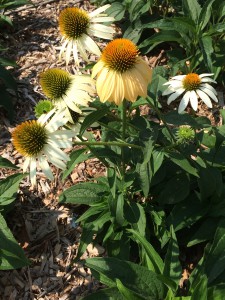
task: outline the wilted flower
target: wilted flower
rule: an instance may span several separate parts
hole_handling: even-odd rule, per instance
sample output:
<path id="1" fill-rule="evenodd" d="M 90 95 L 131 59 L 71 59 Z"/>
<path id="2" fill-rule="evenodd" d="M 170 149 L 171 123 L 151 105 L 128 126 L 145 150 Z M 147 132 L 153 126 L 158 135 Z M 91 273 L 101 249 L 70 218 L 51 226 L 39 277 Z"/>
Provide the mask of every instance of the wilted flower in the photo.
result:
<path id="1" fill-rule="evenodd" d="M 48 162 L 49 161 L 57 167 L 63 169 L 67 168 L 65 162 L 69 160 L 69 156 L 59 148 L 68 148 L 72 146 L 72 140 L 71 138 L 75 136 L 75 132 L 70 130 L 58 130 L 58 128 L 64 125 L 68 122 L 68 119 L 64 117 L 64 112 L 60 111 L 55 113 L 55 109 L 53 109 L 47 114 L 42 116 L 37 120 L 26 121 L 16 127 L 12 133 L 12 142 L 18 152 L 26 158 L 23 165 L 23 173 L 29 168 L 30 170 L 30 177 L 32 186 L 36 186 L 36 170 L 38 165 L 41 168 L 48 179 L 53 180 L 53 175 Z M 54 114 L 55 114 L 47 124 L 46 121 Z"/>
<path id="2" fill-rule="evenodd" d="M 79 106 L 88 106 L 88 102 L 92 101 L 90 95 L 94 95 L 95 90 L 94 85 L 94 80 L 90 77 L 86 75 L 72 75 L 66 71 L 59 69 L 48 69 L 40 75 L 40 83 L 43 91 L 48 98 L 53 101 L 54 105 L 59 109 L 69 108 L 73 111 L 79 114 L 81 113 Z"/>
<path id="3" fill-rule="evenodd" d="M 93 68 L 92 77 L 97 76 L 96 85 L 97 92 L 101 102 L 107 102 L 105 101 L 113 102 L 117 105 L 121 104 L 124 99 L 132 102 L 136 101 L 137 97 L 140 96 L 147 97 L 147 87 L 151 80 L 152 75 L 152 71 L 146 62 L 139 56 L 139 52 L 136 45 L 132 42 L 130 40 L 121 38 L 122 39 L 116 39 L 110 42 L 103 51 L 99 60 Z"/>
<path id="4" fill-rule="evenodd" d="M 186 108 L 189 102 L 194 110 L 196 111 L 198 107 L 198 98 L 202 99 L 202 100 L 208 107 L 212 108 L 212 104 L 211 99 L 218 103 L 216 90 L 208 83 L 217 83 L 208 76 L 214 75 L 206 73 L 199 75 L 195 73 L 190 73 L 186 75 L 180 75 L 173 77 L 167 82 L 163 85 L 169 85 L 167 89 L 163 92 L 162 96 L 170 95 L 167 101 L 168 105 L 182 95 L 182 98 L 178 109 L 178 113 L 182 113 Z"/>
<path id="5" fill-rule="evenodd" d="M 104 25 L 99 23 L 111 22 L 114 21 L 114 17 L 107 17 L 107 15 L 102 13 L 111 6 L 109 5 L 105 5 L 89 13 L 81 9 L 77 8 L 67 8 L 61 11 L 59 18 L 59 28 L 62 35 L 62 40 L 63 44 L 60 48 L 60 52 L 59 56 L 60 60 L 64 51 L 65 53 L 66 64 L 68 64 L 72 52 L 75 63 L 79 65 L 78 51 L 85 61 L 88 61 L 88 57 L 86 51 L 93 53 L 100 57 L 101 54 L 100 49 L 94 41 L 89 35 L 109 40 L 113 39 L 113 35 L 115 31 L 112 27 Z"/>

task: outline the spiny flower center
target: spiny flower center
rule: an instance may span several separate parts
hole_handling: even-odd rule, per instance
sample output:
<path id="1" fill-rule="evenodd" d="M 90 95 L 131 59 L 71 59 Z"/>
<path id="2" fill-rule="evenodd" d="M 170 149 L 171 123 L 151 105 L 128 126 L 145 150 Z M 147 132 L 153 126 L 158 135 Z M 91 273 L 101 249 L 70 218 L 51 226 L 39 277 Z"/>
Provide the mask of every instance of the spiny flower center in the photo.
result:
<path id="1" fill-rule="evenodd" d="M 49 69 L 41 74 L 40 77 L 40 82 L 42 89 L 46 96 L 52 100 L 56 100 L 60 99 L 64 96 L 65 96 L 72 82 L 72 81 L 71 77 L 69 73 L 63 70 L 57 69 Z"/>
<path id="2" fill-rule="evenodd" d="M 189 73 L 191 74 L 187 74 L 184 78 L 182 84 L 183 82 L 183 85 L 184 89 L 189 91 L 196 90 L 199 86 L 201 82 L 201 79 L 198 74 L 194 73 Z"/>
<path id="3" fill-rule="evenodd" d="M 12 138 L 13 144 L 18 152 L 24 156 L 34 157 L 38 155 L 43 148 L 47 141 L 47 133 L 45 128 L 39 123 L 35 120 L 31 120 L 33 121 L 28 121 L 24 122 L 16 127 L 12 134 Z"/>
<path id="4" fill-rule="evenodd" d="M 135 64 L 139 52 L 135 44 L 133 44 L 130 40 L 126 39 L 115 39 L 109 43 L 103 51 L 101 59 L 102 59 L 108 68 L 112 69 L 121 73 L 122 73 L 132 68 Z"/>
<path id="5" fill-rule="evenodd" d="M 72 40 L 77 39 L 83 34 L 86 33 L 90 23 L 90 18 L 86 12 L 85 11 L 78 8 L 67 8 L 63 10 L 62 10 L 59 16 L 59 26 L 61 34 L 67 38 Z"/>

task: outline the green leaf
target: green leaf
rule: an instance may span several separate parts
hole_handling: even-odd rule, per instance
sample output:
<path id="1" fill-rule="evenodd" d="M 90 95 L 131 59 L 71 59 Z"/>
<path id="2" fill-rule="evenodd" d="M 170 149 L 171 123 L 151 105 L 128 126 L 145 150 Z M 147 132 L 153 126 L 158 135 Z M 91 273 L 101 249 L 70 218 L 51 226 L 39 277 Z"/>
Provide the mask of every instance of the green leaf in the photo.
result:
<path id="1" fill-rule="evenodd" d="M 6 86 L 6 87 L 15 91 L 17 90 L 17 86 L 16 82 L 13 77 L 8 70 L 7 70 L 2 66 L 0 64 L 0 77 Z"/>
<path id="2" fill-rule="evenodd" d="M 208 70 L 211 71 L 213 70 L 213 65 L 211 57 L 212 53 L 214 53 L 213 45 L 213 41 L 212 37 L 206 35 L 199 38 L 199 42 L 203 56 L 204 62 L 207 67 L 208 65 Z"/>
<path id="3" fill-rule="evenodd" d="M 207 166 L 209 167 L 205 168 L 201 168 L 199 171 L 198 185 L 199 185 L 201 196 L 202 199 L 205 199 L 213 195 L 214 194 L 218 194 L 216 195 L 220 196 L 223 190 L 223 181 L 221 172 L 219 169 Z"/>
<path id="4" fill-rule="evenodd" d="M 122 3 L 118 2 L 113 2 L 115 3 L 112 3 L 111 7 L 110 7 L 106 10 L 107 14 L 111 17 L 114 17 L 115 19 L 115 21 L 120 21 L 124 16 L 126 10 L 124 5 Z"/>
<path id="5" fill-rule="evenodd" d="M 0 167 L 5 168 L 14 169 L 18 169 L 18 167 L 12 163 L 7 159 L 1 156 L 0 157 Z"/>
<path id="6" fill-rule="evenodd" d="M 134 300 L 143 300 L 147 298 L 140 296 L 142 295 L 139 295 L 133 291 L 125 287 L 122 282 L 118 279 L 116 279 L 116 283 L 117 287 L 120 292 L 125 298 L 125 299 Z"/>
<path id="7" fill-rule="evenodd" d="M 4 57 L 0 57 L 0 65 L 4 66 L 8 66 L 17 67 L 17 66 L 16 62 L 10 59 Z"/>
<path id="8" fill-rule="evenodd" d="M 127 221 L 131 224 L 132 228 L 138 232 L 143 236 L 145 236 L 146 222 L 146 217 L 144 208 L 138 203 L 134 202 L 131 202 L 127 204 L 124 214 Z"/>
<path id="9" fill-rule="evenodd" d="M 116 221 L 121 227 L 124 223 L 124 197 L 123 193 L 121 193 L 119 194 L 117 199 L 114 200 L 117 201 L 116 210 Z"/>
<path id="10" fill-rule="evenodd" d="M 142 246 L 146 253 L 152 264 L 152 268 L 151 271 L 153 271 L 157 274 L 162 274 L 163 272 L 163 267 L 164 267 L 162 259 L 153 247 L 145 238 L 146 237 L 141 236 L 140 233 L 132 229 L 130 229 L 126 230 L 132 234 L 131 238 Z"/>
<path id="11" fill-rule="evenodd" d="M 16 241 L 6 223 L 3 217 L 0 212 L 0 242 L 1 240 L 0 249 L 0 270 L 8 270 L 20 268 L 29 264 L 29 262 L 25 256 L 23 251 Z"/>
<path id="12" fill-rule="evenodd" d="M 201 7 L 197 1 L 198 0 L 183 0 L 183 7 L 184 15 L 190 16 L 192 20 L 193 20 L 195 24 L 197 24 L 199 16 L 201 11 Z"/>
<path id="13" fill-rule="evenodd" d="M 150 2 L 145 0 L 146 1 L 140 0 L 133 0 L 131 3 L 130 7 L 128 9 L 129 14 L 130 18 L 130 21 L 133 22 L 142 15 L 149 10 L 150 6 Z"/>
<path id="14" fill-rule="evenodd" d="M 5 201 L 5 198 L 11 199 L 15 200 L 17 191 L 19 187 L 19 185 L 22 179 L 28 175 L 19 173 L 18 174 L 14 174 L 7 177 L 7 178 L 0 181 L 0 204 Z"/>
<path id="15" fill-rule="evenodd" d="M 207 277 L 206 275 L 202 275 L 202 276 L 196 287 L 193 292 L 191 298 L 193 300 L 205 300 L 209 299 L 207 297 Z"/>
<path id="16" fill-rule="evenodd" d="M 101 281 L 104 284 L 109 285 L 109 287 L 116 287 L 116 279 L 119 279 L 125 287 L 138 294 L 143 297 L 147 300 L 158 300 L 163 299 L 163 292 L 164 288 L 162 282 L 158 280 L 157 275 L 153 272 L 141 266 L 128 261 L 125 261 L 114 258 L 92 258 L 84 260 L 85 265 L 95 271 L 95 275 L 96 279 Z"/>
<path id="17" fill-rule="evenodd" d="M 86 129 L 90 128 L 92 124 L 98 121 L 104 116 L 105 116 L 109 109 L 107 106 L 105 106 L 101 108 L 95 111 L 94 111 L 86 116 L 81 126 L 80 131 L 80 132 L 81 137 L 84 133 Z"/>
<path id="18" fill-rule="evenodd" d="M 1 95 L 0 102 L 0 106 L 2 106 L 7 110 L 8 114 L 9 120 L 12 121 L 14 116 L 14 108 L 12 102 L 11 96 L 10 95 L 7 91 L 3 85 L 3 88 L 0 82 L 0 91 Z"/>
<path id="19" fill-rule="evenodd" d="M 160 204 L 174 204 L 182 201 L 188 197 L 190 190 L 190 180 L 188 174 L 184 173 L 180 173 L 182 174 L 177 174 L 168 180 L 161 191 L 157 200 Z"/>
<path id="20" fill-rule="evenodd" d="M 181 265 L 180 264 L 179 257 L 180 253 L 179 248 L 174 230 L 172 226 L 171 227 L 171 236 L 168 247 L 167 252 L 165 258 L 164 264 L 163 275 L 169 278 L 175 282 L 177 287 L 179 285 L 179 281 L 181 277 L 182 271 Z"/>
<path id="21" fill-rule="evenodd" d="M 193 167 L 192 166 L 189 162 L 181 153 L 176 152 L 172 152 L 166 153 L 165 151 L 165 156 L 166 156 L 174 163 L 179 166 L 184 170 L 190 174 L 195 176 L 198 177 L 199 177 L 198 172 L 197 174 L 197 169 Z"/>
<path id="22" fill-rule="evenodd" d="M 223 220 L 218 227 L 215 234 L 213 242 L 210 248 L 206 259 L 205 268 L 206 273 L 208 277 L 208 280 L 209 284 L 213 282 L 225 269 L 225 254 L 224 250 L 225 248 L 225 224 L 224 220 Z"/>
<path id="23" fill-rule="evenodd" d="M 91 294 L 80 299 L 83 300 L 117 300 L 124 300 L 124 298 L 118 290 L 117 288 L 105 288 Z"/>
<path id="24" fill-rule="evenodd" d="M 93 241 L 94 237 L 94 235 L 98 234 L 102 229 L 105 223 L 109 221 L 111 217 L 110 218 L 110 213 L 106 211 L 103 211 L 102 213 L 95 218 L 95 215 L 91 223 L 84 223 L 82 229 L 82 233 L 80 239 L 80 243 L 77 254 L 76 258 L 76 262 L 81 257 L 86 249 L 88 244 L 89 244 Z"/>
<path id="25" fill-rule="evenodd" d="M 94 183 L 88 182 L 83 183 L 77 184 L 69 188 L 62 193 L 59 198 L 59 202 L 66 203 L 81 204 L 92 205 L 99 201 L 108 194 L 109 190 L 107 186 L 103 184 Z"/>
<path id="26" fill-rule="evenodd" d="M 116 172 L 114 168 L 108 168 L 107 171 L 107 176 L 109 185 L 113 198 L 116 198 L 117 182 L 117 176 Z"/>
<path id="27" fill-rule="evenodd" d="M 201 12 L 199 16 L 198 24 L 199 28 L 200 31 L 204 31 L 203 30 L 208 23 L 210 19 L 212 11 L 212 5 L 215 0 L 209 0 L 205 2 L 201 10 Z"/>
<path id="28" fill-rule="evenodd" d="M 12 21 L 10 17 L 4 15 L 0 15 L 0 22 L 6 22 L 8 24 L 13 27 L 13 25 Z"/>
<path id="29" fill-rule="evenodd" d="M 212 300 L 210 299 L 215 300 L 219 300 L 223 299 L 225 292 L 225 284 L 222 283 L 215 286 L 211 286 L 213 287 L 208 288 L 208 298 L 206 299 Z"/>
<path id="30" fill-rule="evenodd" d="M 83 153 L 88 150 L 86 148 L 82 148 L 74 151 L 70 154 L 70 159 L 67 164 L 67 168 L 63 173 L 62 180 L 65 180 L 68 175 L 73 171 L 75 166 L 80 163 L 85 161 L 85 160 L 89 159 L 93 157 L 93 154 L 91 153 Z"/>
<path id="31" fill-rule="evenodd" d="M 197 222 L 199 219 L 204 217 L 204 216 L 207 212 L 209 210 L 210 204 L 206 205 L 206 203 L 201 202 L 198 197 L 194 194 L 190 194 L 188 198 L 186 200 L 175 205 L 172 211 L 168 217 L 167 220 L 167 225 L 169 226 L 173 225 L 175 232 L 181 229 L 189 226 Z"/>

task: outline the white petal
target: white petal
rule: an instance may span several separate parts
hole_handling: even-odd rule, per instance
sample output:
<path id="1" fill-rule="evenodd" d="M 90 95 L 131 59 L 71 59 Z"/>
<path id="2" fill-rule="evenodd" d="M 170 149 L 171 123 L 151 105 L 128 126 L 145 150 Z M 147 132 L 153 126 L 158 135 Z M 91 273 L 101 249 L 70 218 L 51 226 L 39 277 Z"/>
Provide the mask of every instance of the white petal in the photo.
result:
<path id="1" fill-rule="evenodd" d="M 190 93 L 188 90 L 184 95 L 179 105 L 178 112 L 178 113 L 182 113 L 186 108 L 189 102 L 190 97 Z"/>
<path id="2" fill-rule="evenodd" d="M 198 89 L 196 91 L 199 96 L 203 101 L 209 108 L 212 108 L 212 103 L 210 99 L 207 94 L 206 94 L 202 91 Z"/>
<path id="3" fill-rule="evenodd" d="M 181 89 L 176 90 L 176 92 L 175 92 L 169 96 L 168 100 L 167 101 L 168 105 L 173 101 L 179 97 L 185 90 L 184 88 L 179 88 Z"/>
<path id="4" fill-rule="evenodd" d="M 79 50 L 80 54 L 85 61 L 88 62 L 89 62 L 88 56 L 86 52 L 86 47 L 83 41 L 83 38 L 79 38 L 81 39 L 77 42 L 78 52 Z"/>
<path id="5" fill-rule="evenodd" d="M 59 59 L 60 61 L 62 57 L 62 55 L 64 52 L 69 41 L 69 40 L 66 39 L 60 48 Z"/>
<path id="6" fill-rule="evenodd" d="M 218 83 L 216 81 L 210 78 L 206 77 L 202 78 L 201 81 L 202 83 L 209 82 Z"/>
<path id="7" fill-rule="evenodd" d="M 36 184 L 36 166 L 37 168 L 36 158 L 31 158 L 30 161 L 30 178 L 32 186 L 35 186 Z"/>
<path id="8" fill-rule="evenodd" d="M 71 132 L 71 130 L 58 130 L 54 132 L 49 134 L 49 138 L 57 140 L 58 139 L 63 139 L 61 140 L 68 139 L 69 139 L 75 136 L 76 135 L 75 132 Z"/>
<path id="9" fill-rule="evenodd" d="M 55 158 L 61 160 L 66 160 L 66 161 L 70 160 L 68 155 L 59 148 L 58 148 L 54 145 L 51 144 L 51 141 L 48 141 L 48 144 L 45 145 L 43 149 L 43 152 L 47 155 Z"/>
<path id="10" fill-rule="evenodd" d="M 207 83 L 204 83 L 199 86 L 200 88 L 203 87 L 204 87 L 210 90 L 217 96 L 217 92 L 212 86 Z"/>
<path id="11" fill-rule="evenodd" d="M 172 77 L 172 80 L 175 80 L 173 79 L 181 81 L 185 78 L 183 77 L 186 77 L 186 75 L 179 75 Z"/>
<path id="12" fill-rule="evenodd" d="M 87 35 L 83 34 L 82 37 L 82 44 L 84 44 L 85 48 L 91 53 L 93 53 L 97 55 L 98 56 L 102 55 L 101 54 L 101 52 L 99 48 L 95 42 Z"/>
<path id="13" fill-rule="evenodd" d="M 61 169 L 66 169 L 66 164 L 61 160 L 51 156 L 52 155 L 47 155 L 48 159 L 52 164 Z"/>
<path id="14" fill-rule="evenodd" d="M 24 174 L 27 170 L 30 164 L 30 157 L 26 157 L 26 158 L 23 164 L 23 172 Z"/>
<path id="15" fill-rule="evenodd" d="M 200 89 L 208 95 L 216 102 L 218 102 L 218 100 L 216 96 L 211 90 L 206 88 L 206 87 L 201 86 L 200 88 L 199 86 Z"/>
<path id="16" fill-rule="evenodd" d="M 171 80 L 170 82 L 170 86 L 174 88 L 175 89 L 184 87 L 183 86 L 182 81 L 175 80 Z"/>
<path id="17" fill-rule="evenodd" d="M 38 119 L 38 122 L 42 124 L 46 123 L 51 116 L 55 113 L 56 109 L 54 108 L 46 114 L 42 114 Z"/>
<path id="18" fill-rule="evenodd" d="M 162 93 L 162 96 L 165 96 L 175 92 L 175 90 L 173 88 L 169 87 Z"/>
<path id="19" fill-rule="evenodd" d="M 67 98 L 65 98 L 65 102 L 69 108 L 73 111 L 78 113 L 81 114 L 82 112 L 79 108 L 74 102 L 75 101 L 71 101 L 71 99 Z"/>
<path id="20" fill-rule="evenodd" d="M 99 38 L 111 40 L 113 39 L 113 34 L 109 32 L 104 32 L 92 29 L 89 29 L 88 32 L 88 34 L 92 35 Z"/>
<path id="21" fill-rule="evenodd" d="M 73 48 L 73 41 L 69 41 L 66 49 L 66 65 L 68 65 L 70 60 L 71 53 Z"/>
<path id="22" fill-rule="evenodd" d="M 38 157 L 40 167 L 46 176 L 46 177 L 52 181 L 53 181 L 54 178 L 52 172 L 48 163 L 45 157 L 43 156 L 39 156 L 41 157 Z"/>
<path id="23" fill-rule="evenodd" d="M 111 22 L 115 21 L 114 17 L 97 17 L 95 18 L 91 18 L 90 22 L 93 23 L 98 23 L 107 22 Z"/>
<path id="24" fill-rule="evenodd" d="M 68 140 L 56 139 L 51 138 L 51 141 L 48 143 L 51 145 L 54 147 L 54 146 L 60 148 L 70 148 L 72 145 L 72 141 Z"/>
<path id="25" fill-rule="evenodd" d="M 74 61 L 75 61 L 75 65 L 79 65 L 78 50 L 77 43 L 74 42 L 73 45 L 72 49 Z"/>
<path id="26" fill-rule="evenodd" d="M 198 76 L 200 77 L 201 78 L 214 75 L 214 73 L 204 73 Z"/>
<path id="27" fill-rule="evenodd" d="M 197 111 L 198 105 L 198 98 L 195 91 L 193 90 L 191 91 L 190 92 L 190 103 L 194 111 Z"/>
<path id="28" fill-rule="evenodd" d="M 91 18 L 96 16 L 100 14 L 102 12 L 103 12 L 111 6 L 112 5 L 108 4 L 106 5 L 105 5 L 89 13 L 89 15 Z"/>
<path id="29" fill-rule="evenodd" d="M 64 117 L 65 113 L 64 109 L 63 111 L 58 111 L 53 117 L 50 121 L 45 127 L 45 128 L 51 132 L 55 131 L 56 130 L 61 126 L 65 125 L 67 123 L 67 119 Z"/>

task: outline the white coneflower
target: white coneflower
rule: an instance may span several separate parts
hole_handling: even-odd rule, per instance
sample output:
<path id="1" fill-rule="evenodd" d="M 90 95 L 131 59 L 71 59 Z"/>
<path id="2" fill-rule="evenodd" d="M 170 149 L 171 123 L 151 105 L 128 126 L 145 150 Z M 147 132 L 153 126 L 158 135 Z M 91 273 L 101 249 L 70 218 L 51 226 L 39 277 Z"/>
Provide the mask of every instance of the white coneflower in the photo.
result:
<path id="1" fill-rule="evenodd" d="M 78 51 L 85 61 L 88 61 L 88 57 L 87 52 L 96 54 L 97 56 L 101 56 L 101 52 L 98 46 L 90 36 L 93 36 L 109 40 L 113 40 L 113 35 L 115 31 L 112 27 L 104 25 L 99 23 L 111 22 L 115 21 L 113 17 L 109 17 L 105 14 L 101 14 L 111 6 L 109 5 L 105 5 L 89 13 L 79 8 L 67 8 L 61 11 L 59 18 L 59 28 L 62 35 L 62 45 L 60 48 L 60 52 L 59 56 L 60 60 L 63 54 L 65 53 L 66 64 L 68 64 L 72 53 L 74 58 L 75 64 L 79 65 Z"/>
<path id="2" fill-rule="evenodd" d="M 58 128 L 66 124 L 69 120 L 64 115 L 64 111 L 59 111 L 55 113 L 55 108 L 47 114 L 42 116 L 37 120 L 26 121 L 16 127 L 12 133 L 12 142 L 18 152 L 25 157 L 23 168 L 24 173 L 29 167 L 30 171 L 30 178 L 32 186 L 36 186 L 36 170 L 38 165 L 41 168 L 48 179 L 53 180 L 53 175 L 48 162 L 50 162 L 60 169 L 66 169 L 66 163 L 69 159 L 69 156 L 59 148 L 70 148 L 72 145 L 72 138 L 77 134 L 73 131 L 69 130 L 58 130 Z M 54 114 L 48 123 L 45 122 Z"/>
<path id="3" fill-rule="evenodd" d="M 116 39 L 112 41 L 105 47 L 99 60 L 93 68 L 92 77 L 97 76 L 96 85 L 97 92 L 102 103 L 107 101 L 112 102 L 119 106 L 123 101 L 125 99 L 132 102 L 136 101 L 137 97 L 140 96 L 147 97 L 147 86 L 151 81 L 152 75 L 152 71 L 146 62 L 139 56 L 139 52 L 136 45 L 132 42 L 130 40 L 121 38 L 122 39 Z"/>
<path id="4" fill-rule="evenodd" d="M 168 105 L 182 95 L 182 98 L 178 109 L 178 113 L 182 113 L 186 108 L 189 102 L 194 110 L 196 111 L 198 107 L 198 97 L 210 108 L 212 108 L 212 104 L 211 99 L 218 103 L 216 90 L 208 83 L 217 83 L 208 76 L 214 75 L 206 73 L 199 75 L 195 73 L 190 73 L 186 75 L 180 75 L 172 77 L 169 81 L 163 85 L 169 85 L 167 89 L 163 92 L 162 96 L 170 95 L 167 101 Z"/>
<path id="5" fill-rule="evenodd" d="M 88 106 L 88 103 L 92 101 L 90 95 L 94 95 L 95 92 L 94 81 L 90 76 L 86 75 L 72 75 L 66 71 L 57 68 L 53 68 L 45 71 L 40 76 L 40 84 L 45 95 L 51 100 L 52 100 L 56 108 L 63 109 L 69 107 L 73 111 L 81 114 L 80 106 Z"/>

